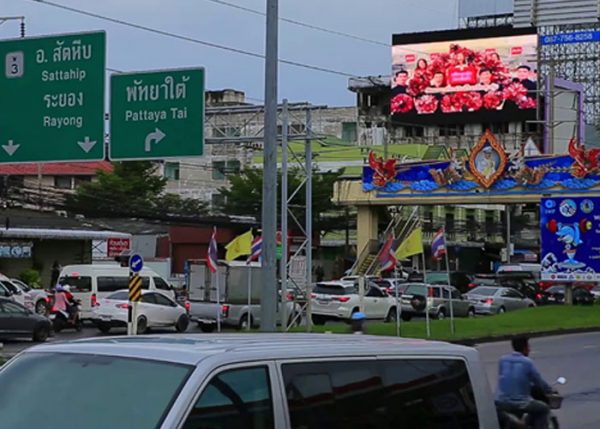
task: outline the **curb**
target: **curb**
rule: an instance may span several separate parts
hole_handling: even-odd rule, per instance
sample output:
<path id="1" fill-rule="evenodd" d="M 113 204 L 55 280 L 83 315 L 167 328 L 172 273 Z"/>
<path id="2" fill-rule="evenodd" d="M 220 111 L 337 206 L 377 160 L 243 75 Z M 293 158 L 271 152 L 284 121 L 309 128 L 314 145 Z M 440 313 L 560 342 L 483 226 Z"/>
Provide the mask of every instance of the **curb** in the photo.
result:
<path id="1" fill-rule="evenodd" d="M 558 329 L 546 331 L 530 332 L 525 332 L 499 336 L 493 336 L 473 338 L 457 340 L 448 340 L 449 343 L 473 347 L 479 344 L 509 341 L 514 337 L 520 335 L 525 335 L 531 338 L 538 338 L 543 337 L 564 335 L 585 333 L 596 332 L 600 332 L 600 327 L 589 327 L 585 328 Z"/>

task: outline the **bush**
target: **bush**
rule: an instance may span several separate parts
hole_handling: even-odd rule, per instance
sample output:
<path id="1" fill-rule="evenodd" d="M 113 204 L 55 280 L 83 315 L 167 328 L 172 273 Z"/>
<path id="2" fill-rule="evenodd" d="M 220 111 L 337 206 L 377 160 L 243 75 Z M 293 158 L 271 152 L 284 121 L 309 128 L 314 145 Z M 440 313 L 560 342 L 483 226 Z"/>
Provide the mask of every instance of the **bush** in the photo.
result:
<path id="1" fill-rule="evenodd" d="M 42 282 L 40 273 L 36 270 L 32 269 L 28 269 L 24 271 L 19 275 L 20 280 L 27 284 L 31 287 L 35 289 L 40 289 L 42 286 Z"/>

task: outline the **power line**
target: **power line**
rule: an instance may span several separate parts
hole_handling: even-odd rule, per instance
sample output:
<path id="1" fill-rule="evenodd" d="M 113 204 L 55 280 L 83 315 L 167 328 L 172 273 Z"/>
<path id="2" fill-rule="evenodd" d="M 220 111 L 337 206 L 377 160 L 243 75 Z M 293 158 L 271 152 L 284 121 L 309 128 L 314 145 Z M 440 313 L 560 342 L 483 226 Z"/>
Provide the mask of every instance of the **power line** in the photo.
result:
<path id="1" fill-rule="evenodd" d="M 391 47 L 390 44 L 367 38 L 318 26 L 295 20 L 287 18 L 279 17 L 280 21 L 307 28 L 331 34 L 377 45 L 387 47 Z M 233 8 L 261 16 L 267 16 L 264 12 L 249 8 L 222 0 L 205 0 L 213 3 Z"/>
<path id="2" fill-rule="evenodd" d="M 214 43 L 166 31 L 103 15 L 71 7 L 50 1 L 44 0 L 28 0 L 30 1 L 43 4 L 68 11 L 74 13 L 122 25 L 156 34 L 163 36 L 194 43 L 213 48 L 261 59 L 266 58 L 263 54 Z M 347 77 L 355 77 L 355 75 L 336 70 L 289 60 L 281 59 L 277 59 L 280 63 L 296 67 Z"/>

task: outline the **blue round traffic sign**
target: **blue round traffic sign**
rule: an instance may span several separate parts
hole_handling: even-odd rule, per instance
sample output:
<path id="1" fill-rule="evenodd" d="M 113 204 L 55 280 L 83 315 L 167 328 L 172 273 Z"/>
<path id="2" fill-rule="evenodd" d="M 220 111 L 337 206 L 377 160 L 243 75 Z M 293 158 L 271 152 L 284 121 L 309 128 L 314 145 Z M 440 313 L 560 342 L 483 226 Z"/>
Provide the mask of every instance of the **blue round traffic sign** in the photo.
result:
<path id="1" fill-rule="evenodd" d="M 137 254 L 134 254 L 130 257 L 129 262 L 129 267 L 132 272 L 137 273 L 141 271 L 143 267 L 143 259 L 141 255 Z"/>

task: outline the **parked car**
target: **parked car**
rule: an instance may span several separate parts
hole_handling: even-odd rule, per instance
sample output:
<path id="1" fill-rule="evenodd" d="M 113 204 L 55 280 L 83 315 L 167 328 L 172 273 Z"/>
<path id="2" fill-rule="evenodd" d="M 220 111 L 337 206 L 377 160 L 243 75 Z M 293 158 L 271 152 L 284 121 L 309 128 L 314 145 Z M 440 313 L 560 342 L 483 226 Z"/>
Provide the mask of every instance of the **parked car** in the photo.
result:
<path id="1" fill-rule="evenodd" d="M 48 304 L 50 300 L 48 294 L 45 290 L 41 289 L 34 289 L 22 281 L 18 279 L 13 278 L 9 280 L 14 284 L 18 286 L 23 291 L 30 294 L 33 302 L 33 306 L 34 310 L 37 314 L 47 315 L 49 308 Z"/>
<path id="2" fill-rule="evenodd" d="M 398 289 L 398 294 L 401 295 L 406 288 L 407 284 L 404 279 L 383 278 L 381 279 L 372 280 L 375 284 L 384 290 L 391 296 L 395 296 L 396 288 Z"/>
<path id="3" fill-rule="evenodd" d="M 0 297 L 8 298 L 22 305 L 28 309 L 33 311 L 33 302 L 32 297 L 29 293 L 25 292 L 20 288 L 16 285 L 11 282 L 9 278 L 1 274 L 0 275 Z"/>
<path id="4" fill-rule="evenodd" d="M 551 304 L 565 304 L 565 285 L 556 285 L 547 289 L 544 293 L 544 303 Z M 592 292 L 590 292 L 586 287 L 575 287 L 572 291 L 573 305 L 593 305 L 595 298 Z"/>
<path id="5" fill-rule="evenodd" d="M 480 286 L 472 290 L 463 296 L 473 304 L 476 314 L 501 314 L 505 312 L 524 308 L 533 307 L 536 305 L 534 301 L 526 297 L 518 291 L 512 288 L 484 286 Z"/>
<path id="6" fill-rule="evenodd" d="M 188 329 L 189 321 L 186 309 L 174 301 L 174 299 L 160 292 L 143 290 L 141 300 L 138 304 L 137 332 L 143 335 L 149 328 L 158 327 L 173 327 L 179 332 L 183 332 Z M 129 306 L 128 297 L 128 290 L 121 290 L 110 295 L 106 298 L 101 299 L 94 308 L 92 320 L 101 332 L 108 333 L 112 327 L 123 327 L 127 326 Z"/>
<path id="7" fill-rule="evenodd" d="M 452 304 L 452 312 L 455 317 L 473 317 L 475 314 L 474 306 L 468 301 L 463 299 L 458 289 L 452 286 L 440 285 L 434 285 L 419 283 L 413 283 L 407 285 L 402 296 L 402 307 L 401 316 L 404 321 L 409 321 L 412 317 L 425 315 L 425 303 L 429 309 L 429 314 L 433 317 L 439 319 L 443 319 L 450 316 L 450 304 Z"/>
<path id="8" fill-rule="evenodd" d="M 599 298 L 600 298 L 600 285 L 596 284 L 590 289 L 589 289 L 592 294 L 596 299 Z"/>
<path id="9" fill-rule="evenodd" d="M 4 298 L 0 298 L 0 339 L 15 338 L 30 338 L 37 342 L 45 342 L 49 335 L 51 330 L 51 324 L 48 318 L 34 313 L 20 304 L 10 299 Z"/>
<path id="10" fill-rule="evenodd" d="M 468 284 L 469 288 L 474 288 L 478 286 L 497 286 L 497 280 L 495 274 L 476 274 L 472 277 L 472 281 Z"/>
<path id="11" fill-rule="evenodd" d="M 507 287 L 515 289 L 528 298 L 534 301 L 538 305 L 543 303 L 544 297 L 543 291 L 541 287 L 535 282 L 531 279 L 515 278 L 499 278 L 497 286 L 503 287 Z"/>
<path id="12" fill-rule="evenodd" d="M 316 284 L 311 295 L 312 313 L 312 320 L 315 325 L 323 325 L 327 320 L 350 320 L 353 313 L 360 311 L 360 300 L 358 287 L 358 283 L 350 284 L 340 281 L 332 281 L 330 282 L 321 282 Z M 388 321 L 393 321 L 396 317 L 396 302 L 395 298 L 390 296 L 381 288 L 372 282 L 368 282 L 365 286 L 365 293 L 363 300 L 364 307 L 363 311 L 368 319 L 376 319 Z"/>
<path id="13" fill-rule="evenodd" d="M 186 429 L 207 428 L 382 428 L 391 427 L 436 428 L 446 427 L 499 429 L 495 405 L 483 365 L 476 349 L 446 343 L 387 337 L 309 334 L 299 334 L 192 335 L 186 334 L 178 337 L 153 335 L 137 338 L 88 339 L 33 347 L 8 362 L 0 371 L 0 384 L 2 388 L 2 426 L 9 428 L 30 428 L 61 429 L 65 427 Z M 36 406 L 35 412 L 23 412 L 24 399 Z M 68 411 L 64 418 L 47 418 L 66 407 Z"/>
<path id="14" fill-rule="evenodd" d="M 431 284 L 448 284 L 448 273 L 445 271 L 428 271 L 426 274 L 426 279 L 423 279 L 423 272 L 413 272 L 409 274 L 408 281 L 411 282 L 417 282 Z M 458 289 L 462 293 L 469 291 L 469 284 L 472 283 L 472 276 L 468 273 L 457 271 L 450 271 L 450 284 Z"/>
<path id="15" fill-rule="evenodd" d="M 353 284 L 354 283 L 358 281 L 360 277 L 359 275 L 348 275 L 339 279 L 339 281 Z M 368 275 L 364 276 L 366 280 L 371 280 L 371 281 L 379 279 L 381 277 L 374 275 Z"/>

